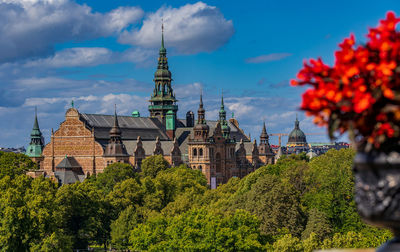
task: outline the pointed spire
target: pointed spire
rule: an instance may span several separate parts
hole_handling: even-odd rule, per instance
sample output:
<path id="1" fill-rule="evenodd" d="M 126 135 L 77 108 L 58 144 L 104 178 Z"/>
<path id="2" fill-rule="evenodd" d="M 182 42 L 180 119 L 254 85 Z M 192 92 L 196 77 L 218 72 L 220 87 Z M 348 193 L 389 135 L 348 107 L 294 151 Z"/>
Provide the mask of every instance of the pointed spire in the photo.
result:
<path id="1" fill-rule="evenodd" d="M 221 98 L 221 110 L 224 110 L 224 102 L 223 95 L 223 91 L 222 89 Z"/>
<path id="2" fill-rule="evenodd" d="M 117 114 L 116 109 L 116 105 L 115 103 L 114 110 L 114 123 L 110 131 L 110 136 L 112 137 L 116 137 L 116 136 L 120 137 L 121 133 L 120 127 L 119 126 Z"/>
<path id="3" fill-rule="evenodd" d="M 200 95 L 200 100 L 199 107 L 203 108 L 203 104 L 202 95 L 202 91 Z"/>
<path id="4" fill-rule="evenodd" d="M 26 152 L 27 155 L 31 157 L 39 157 L 42 155 L 42 151 L 44 146 L 44 140 L 41 132 L 39 126 L 37 116 L 37 109 L 35 106 L 35 114 L 33 127 L 30 136 L 30 143 Z"/>
<path id="5" fill-rule="evenodd" d="M 116 104 L 114 104 L 114 127 L 119 127 L 117 115 L 116 108 Z"/>
<path id="6" fill-rule="evenodd" d="M 163 54 L 165 55 L 166 54 L 166 50 L 164 44 L 164 29 L 163 18 L 162 21 L 162 26 L 161 24 L 162 35 L 161 42 L 160 55 Z"/>
<path id="7" fill-rule="evenodd" d="M 264 120 L 263 125 L 262 134 L 266 134 L 266 127 L 265 122 Z"/>
<path id="8" fill-rule="evenodd" d="M 35 116 L 34 121 L 33 130 L 40 130 L 39 127 L 37 116 L 37 107 L 35 107 Z"/>

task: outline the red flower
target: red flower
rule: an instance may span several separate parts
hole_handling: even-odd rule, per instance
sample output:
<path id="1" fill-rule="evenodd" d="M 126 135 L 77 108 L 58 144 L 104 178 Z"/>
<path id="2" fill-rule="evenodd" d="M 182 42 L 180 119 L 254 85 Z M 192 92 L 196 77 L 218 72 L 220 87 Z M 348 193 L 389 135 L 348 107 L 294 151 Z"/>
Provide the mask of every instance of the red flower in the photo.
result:
<path id="1" fill-rule="evenodd" d="M 386 18 L 380 22 L 377 28 L 369 29 L 367 44 L 355 46 L 355 38 L 352 33 L 349 38 L 345 38 L 343 42 L 339 44 L 340 49 L 335 52 L 335 64 L 331 67 L 325 64 L 321 58 L 305 61 L 303 67 L 297 75 L 297 79 L 291 81 L 291 85 L 295 86 L 302 85 L 311 85 L 311 89 L 306 90 L 303 96 L 301 107 L 307 114 L 315 117 L 314 122 L 319 125 L 331 124 L 329 128 L 342 133 L 350 129 L 354 130 L 356 136 L 361 136 L 376 147 L 381 146 L 383 142 L 392 137 L 400 135 L 400 77 L 400 32 L 396 31 L 396 26 L 400 21 L 393 12 L 388 12 Z"/>

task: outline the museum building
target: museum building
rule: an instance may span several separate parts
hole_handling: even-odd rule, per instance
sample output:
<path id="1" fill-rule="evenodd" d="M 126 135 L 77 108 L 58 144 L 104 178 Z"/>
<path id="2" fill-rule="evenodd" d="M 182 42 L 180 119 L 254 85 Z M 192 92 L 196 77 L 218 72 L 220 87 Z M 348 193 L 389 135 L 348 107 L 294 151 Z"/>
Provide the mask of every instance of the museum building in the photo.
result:
<path id="1" fill-rule="evenodd" d="M 222 96 L 218 120 L 207 120 L 205 116 L 205 108 L 201 94 L 197 114 L 197 121 L 192 111 L 187 111 L 185 120 L 177 118 L 178 104 L 171 84 L 172 78 L 170 73 L 163 36 L 159 52 L 158 65 L 154 77 L 154 87 L 148 108 L 150 117 L 143 117 L 135 110 L 130 117 L 118 115 L 116 109 L 114 115 L 89 114 L 78 111 L 73 105 L 65 112 L 65 119 L 56 131 L 52 130 L 50 142 L 45 145 L 39 126 L 36 113 L 31 137 L 31 141 L 26 154 L 39 164 L 40 170 L 28 173 L 32 176 L 44 175 L 55 178 L 62 184 L 73 183 L 93 174 L 101 173 L 108 165 L 116 162 L 129 163 L 135 169 L 140 170 L 142 161 L 147 157 L 153 155 L 161 155 L 173 166 L 184 164 L 193 169 L 200 170 L 206 177 L 208 182 L 212 188 L 227 182 L 232 177 L 243 177 L 261 166 L 275 162 L 275 155 L 269 143 L 269 137 L 264 123 L 258 145 L 256 140 L 252 141 L 239 126 L 238 121 L 234 118 L 227 120 L 223 97 Z"/>

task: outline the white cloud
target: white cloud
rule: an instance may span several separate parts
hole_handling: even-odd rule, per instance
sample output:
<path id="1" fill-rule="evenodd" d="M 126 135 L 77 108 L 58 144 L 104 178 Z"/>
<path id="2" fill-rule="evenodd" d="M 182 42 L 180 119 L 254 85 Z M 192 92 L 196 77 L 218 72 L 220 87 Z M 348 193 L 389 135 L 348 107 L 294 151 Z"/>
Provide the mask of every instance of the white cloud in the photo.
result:
<path id="1" fill-rule="evenodd" d="M 170 48 L 175 47 L 179 53 L 192 54 L 205 51 L 208 52 L 215 50 L 225 44 L 234 33 L 233 24 L 231 20 L 226 20 L 221 12 L 214 6 L 210 6 L 202 2 L 198 2 L 194 4 L 187 4 L 179 8 L 163 7 L 158 10 L 154 13 L 149 14 L 145 19 L 141 28 L 130 31 L 124 31 L 120 37 L 119 42 L 149 48 L 155 48 L 160 46 L 161 20 L 164 19 L 164 32 L 166 47 Z"/>
<path id="2" fill-rule="evenodd" d="M 95 12 L 87 5 L 81 5 L 72 1 L 62 0 L 49 0 L 45 1 L 25 0 L 4 0 L 0 2 L 0 37 L 0 62 L 4 62 L 33 57 L 42 57 L 53 53 L 55 44 L 70 41 L 78 41 L 107 36 L 116 35 L 129 26 L 141 19 L 143 15 L 143 11 L 139 8 L 135 7 L 121 7 L 104 14 Z"/>
<path id="3" fill-rule="evenodd" d="M 55 53 L 54 55 L 46 58 L 34 60 L 30 60 L 23 65 L 25 67 L 33 67 L 52 68 L 71 67 L 88 66 L 92 66 L 102 64 L 111 63 L 113 56 L 113 52 L 106 48 L 96 47 L 88 48 L 81 47 L 77 48 L 71 48 L 65 49 Z"/>
<path id="4" fill-rule="evenodd" d="M 274 61 L 278 61 L 288 57 L 292 55 L 291 53 L 270 53 L 272 54 L 262 55 L 255 57 L 248 58 L 246 59 L 246 63 L 261 63 Z"/>

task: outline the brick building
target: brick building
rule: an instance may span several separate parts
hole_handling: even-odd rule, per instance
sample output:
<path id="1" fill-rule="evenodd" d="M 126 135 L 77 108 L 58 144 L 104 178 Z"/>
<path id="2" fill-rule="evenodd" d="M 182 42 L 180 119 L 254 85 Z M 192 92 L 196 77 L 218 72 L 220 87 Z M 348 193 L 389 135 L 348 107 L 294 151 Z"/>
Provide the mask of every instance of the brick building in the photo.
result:
<path id="1" fill-rule="evenodd" d="M 162 155 L 172 165 L 176 166 L 184 163 L 193 169 L 202 170 L 212 188 L 219 184 L 227 182 L 233 176 L 242 177 L 265 164 L 274 163 L 274 155 L 268 141 L 268 135 L 264 124 L 260 139 L 260 146 L 255 139 L 252 143 L 249 137 L 245 135 L 236 119 L 227 120 L 223 98 L 221 98 L 221 106 L 218 119 L 206 121 L 204 106 L 201 95 L 198 111 L 196 124 L 193 111 L 186 112 L 186 119 L 177 118 L 178 104 L 171 84 L 172 80 L 168 65 L 163 39 L 159 53 L 158 65 L 154 78 L 155 87 L 151 96 L 149 108 L 150 117 L 143 117 L 136 111 L 130 116 L 117 115 L 116 109 L 114 115 L 87 114 L 79 111 L 73 106 L 66 111 L 64 120 L 56 131 L 52 130 L 50 142 L 43 147 L 43 142 L 39 142 L 39 128 L 36 116 L 33 133 L 31 135 L 31 144 L 35 154 L 31 157 L 36 161 L 40 161 L 40 171 L 30 175 L 35 176 L 42 174 L 56 178 L 62 183 L 71 183 L 75 180 L 80 182 L 82 177 L 102 172 L 107 165 L 116 162 L 130 163 L 135 169 L 140 169 L 142 160 L 151 155 Z"/>

